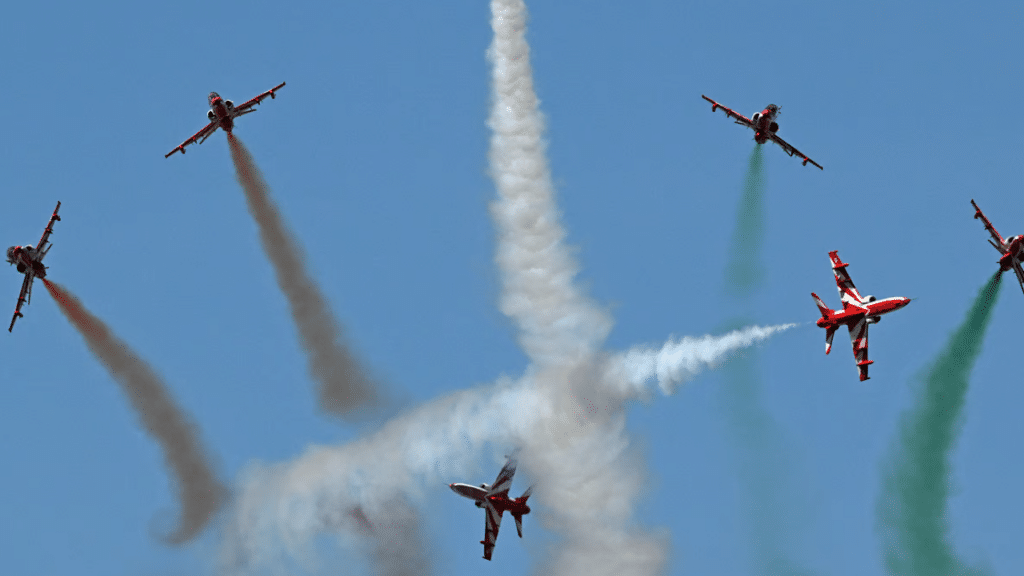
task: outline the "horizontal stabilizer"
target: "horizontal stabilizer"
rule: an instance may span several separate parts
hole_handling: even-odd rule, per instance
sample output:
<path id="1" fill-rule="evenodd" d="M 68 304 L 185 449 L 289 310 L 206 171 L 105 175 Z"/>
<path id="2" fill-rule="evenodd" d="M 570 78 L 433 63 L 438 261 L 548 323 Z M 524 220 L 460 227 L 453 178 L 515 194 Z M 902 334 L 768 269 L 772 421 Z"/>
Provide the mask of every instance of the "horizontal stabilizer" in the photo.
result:
<path id="1" fill-rule="evenodd" d="M 857 365 L 860 366 L 867 366 L 873 363 L 873 361 L 871 360 L 866 360 L 858 362 L 857 361 Z"/>

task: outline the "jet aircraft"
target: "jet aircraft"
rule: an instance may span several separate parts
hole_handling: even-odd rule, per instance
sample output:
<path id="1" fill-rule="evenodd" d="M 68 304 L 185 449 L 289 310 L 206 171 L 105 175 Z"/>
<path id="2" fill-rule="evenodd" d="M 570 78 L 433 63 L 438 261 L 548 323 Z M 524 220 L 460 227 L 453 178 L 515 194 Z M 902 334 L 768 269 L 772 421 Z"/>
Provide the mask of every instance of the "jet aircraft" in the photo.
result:
<path id="1" fill-rule="evenodd" d="M 777 134 L 779 126 L 775 120 L 780 113 L 780 107 L 774 104 L 770 104 L 760 112 L 753 114 L 752 118 L 748 118 L 727 107 L 720 104 L 704 95 L 701 97 L 712 104 L 712 112 L 720 108 L 731 118 L 735 119 L 735 123 L 748 127 L 755 131 L 754 139 L 758 144 L 762 144 L 770 140 L 777 144 L 790 156 L 797 156 L 803 159 L 802 165 L 806 166 L 809 162 L 823 171 L 823 167 L 780 138 Z"/>
<path id="2" fill-rule="evenodd" d="M 165 158 L 170 156 L 179 151 L 184 155 L 186 146 L 195 143 L 201 144 L 219 128 L 230 134 L 234 126 L 234 118 L 256 111 L 253 107 L 259 104 L 267 97 L 276 98 L 275 92 L 285 86 L 284 81 L 281 84 L 236 107 L 231 100 L 225 100 L 215 92 L 211 92 L 208 97 L 210 109 L 207 114 L 210 123 L 201 130 L 170 152 L 166 154 Z"/>
<path id="3" fill-rule="evenodd" d="M 526 503 L 532 492 L 532 486 L 525 491 L 519 498 L 511 499 L 508 494 L 512 480 L 516 470 L 515 456 L 509 456 L 508 461 L 499 474 L 493 485 L 482 484 L 478 487 L 472 485 L 460 483 L 449 484 L 450 488 L 459 495 L 474 500 L 476 507 L 485 509 L 485 537 L 480 543 L 484 545 L 484 559 L 491 560 L 492 553 L 498 533 L 502 517 L 503 511 L 509 511 L 515 520 L 519 537 L 522 538 L 522 516 L 530 512 L 530 508 Z"/>
<path id="4" fill-rule="evenodd" d="M 1024 235 L 1012 236 L 1004 240 L 973 200 L 970 200 L 976 211 L 974 218 L 982 220 L 985 228 L 992 236 L 994 241 L 990 239 L 989 243 L 1002 254 L 998 261 L 1002 272 L 1012 269 L 1016 275 L 1023 291 L 1024 291 L 1024 270 L 1021 265 L 1024 249 Z"/>
<path id="5" fill-rule="evenodd" d="M 53 223 L 61 219 L 58 213 L 61 204 L 59 201 L 36 247 L 31 245 L 21 246 L 12 246 L 7 249 L 7 263 L 17 266 L 17 271 L 25 276 L 9 331 L 12 332 L 16 319 L 23 316 L 21 309 L 24 304 L 30 304 L 33 281 L 35 277 L 46 278 L 46 267 L 41 262 L 53 245 L 47 242 L 53 231 Z"/>
<path id="6" fill-rule="evenodd" d="M 835 330 L 844 325 L 848 327 L 853 348 L 853 352 L 860 374 L 860 381 L 868 380 L 868 366 L 873 363 L 868 358 L 868 326 L 879 322 L 882 315 L 902 308 L 910 302 L 909 298 L 895 297 L 878 300 L 873 295 L 861 296 L 845 269 L 849 265 L 841 261 L 836 251 L 830 251 L 829 255 L 843 307 L 842 311 L 830 310 L 815 293 L 811 293 L 822 315 L 816 322 L 818 326 L 826 329 L 826 355 L 830 351 Z"/>

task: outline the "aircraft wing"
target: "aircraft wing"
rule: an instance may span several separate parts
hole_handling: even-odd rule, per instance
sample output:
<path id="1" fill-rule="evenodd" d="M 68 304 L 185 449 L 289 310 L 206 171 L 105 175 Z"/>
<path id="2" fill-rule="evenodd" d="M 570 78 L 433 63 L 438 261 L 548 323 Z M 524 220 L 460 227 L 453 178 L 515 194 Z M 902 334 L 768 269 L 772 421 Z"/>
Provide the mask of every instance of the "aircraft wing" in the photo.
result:
<path id="1" fill-rule="evenodd" d="M 854 355 L 860 374 L 860 380 L 864 381 L 868 379 L 868 366 L 873 362 L 868 359 L 868 326 L 866 317 L 862 317 L 856 324 L 848 326 Z"/>
<path id="2" fill-rule="evenodd" d="M 773 132 L 768 132 L 768 137 L 774 142 L 784 149 L 787 154 L 791 156 L 797 156 L 803 159 L 803 164 L 805 165 L 809 162 L 823 171 L 823 167 L 811 159 L 781 138 Z"/>
<path id="3" fill-rule="evenodd" d="M 507 496 L 516 470 L 516 465 L 514 457 L 510 456 L 506 464 L 499 473 L 495 481 L 488 491 L 488 496 L 499 495 L 503 495 Z"/>
<path id="4" fill-rule="evenodd" d="M 61 203 L 58 201 L 55 209 L 43 233 L 39 242 L 36 246 L 40 254 L 39 259 L 40 263 L 48 250 L 45 246 L 49 238 L 53 231 L 53 223 L 60 220 L 58 213 Z"/>
<path id="5" fill-rule="evenodd" d="M 484 546 L 484 559 L 491 560 L 492 554 L 498 534 L 502 517 L 502 512 L 497 510 L 488 500 L 485 506 L 486 513 L 485 524 L 485 537 L 481 542 Z"/>
<path id="6" fill-rule="evenodd" d="M 1023 292 L 1024 290 L 1024 270 L 1021 265 L 1020 260 L 1014 257 L 1013 262 L 1013 269 L 1017 277 Z"/>
<path id="7" fill-rule="evenodd" d="M 1002 253 L 1005 253 L 1006 242 L 979 208 L 972 198 L 971 202 L 976 211 L 974 218 L 982 220 L 985 228 L 991 235 L 996 242 L 990 242 L 994 247 Z"/>
<path id="8" fill-rule="evenodd" d="M 863 302 L 863 298 L 859 293 L 846 269 L 848 264 L 842 262 L 838 255 L 837 251 L 830 251 L 829 255 L 837 286 L 838 291 L 845 310 L 851 307 L 861 307 Z"/>
<path id="9" fill-rule="evenodd" d="M 753 122 L 748 118 L 723 105 L 720 104 L 702 94 L 702 98 L 712 103 L 712 112 L 719 108 L 726 113 L 728 117 L 733 118 L 737 123 L 753 128 Z"/>
<path id="10" fill-rule="evenodd" d="M 285 86 L 285 82 L 282 82 L 281 84 L 234 108 L 235 112 L 243 113 L 250 108 L 260 103 L 267 97 L 275 98 L 275 92 Z"/>
<path id="11" fill-rule="evenodd" d="M 13 317 L 9 328 L 9 332 L 13 332 L 13 327 L 18 317 L 22 317 L 21 309 L 26 300 L 26 295 L 29 291 L 32 281 L 34 278 L 34 274 L 30 273 L 26 273 Z"/>
<path id="12" fill-rule="evenodd" d="M 212 121 L 206 126 L 194 135 L 185 141 L 180 145 L 164 156 L 166 158 L 179 151 L 184 155 L 186 146 L 197 143 L 200 144 L 206 140 L 211 135 L 215 132 L 219 125 L 217 121 Z"/>

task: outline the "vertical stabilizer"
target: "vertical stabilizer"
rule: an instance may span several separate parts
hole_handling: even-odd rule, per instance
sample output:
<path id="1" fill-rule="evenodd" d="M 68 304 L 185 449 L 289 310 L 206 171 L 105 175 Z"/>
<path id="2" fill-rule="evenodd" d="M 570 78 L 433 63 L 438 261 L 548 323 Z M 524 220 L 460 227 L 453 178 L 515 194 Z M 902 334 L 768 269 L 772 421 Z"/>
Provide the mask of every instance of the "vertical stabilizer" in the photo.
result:
<path id="1" fill-rule="evenodd" d="M 833 311 L 825 305 L 818 295 L 812 292 L 811 294 L 814 299 L 819 310 L 823 318 L 828 318 Z"/>

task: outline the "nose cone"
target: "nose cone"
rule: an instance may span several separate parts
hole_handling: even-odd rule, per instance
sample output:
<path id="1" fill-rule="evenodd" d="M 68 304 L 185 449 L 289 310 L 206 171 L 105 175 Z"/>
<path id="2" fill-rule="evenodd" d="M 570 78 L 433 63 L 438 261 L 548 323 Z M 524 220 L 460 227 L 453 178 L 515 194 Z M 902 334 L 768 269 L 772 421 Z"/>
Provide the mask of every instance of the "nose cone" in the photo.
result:
<path id="1" fill-rule="evenodd" d="M 912 299 L 908 298 L 902 297 L 897 299 L 898 300 L 898 304 L 897 309 L 900 308 L 904 307 L 910 303 Z"/>

